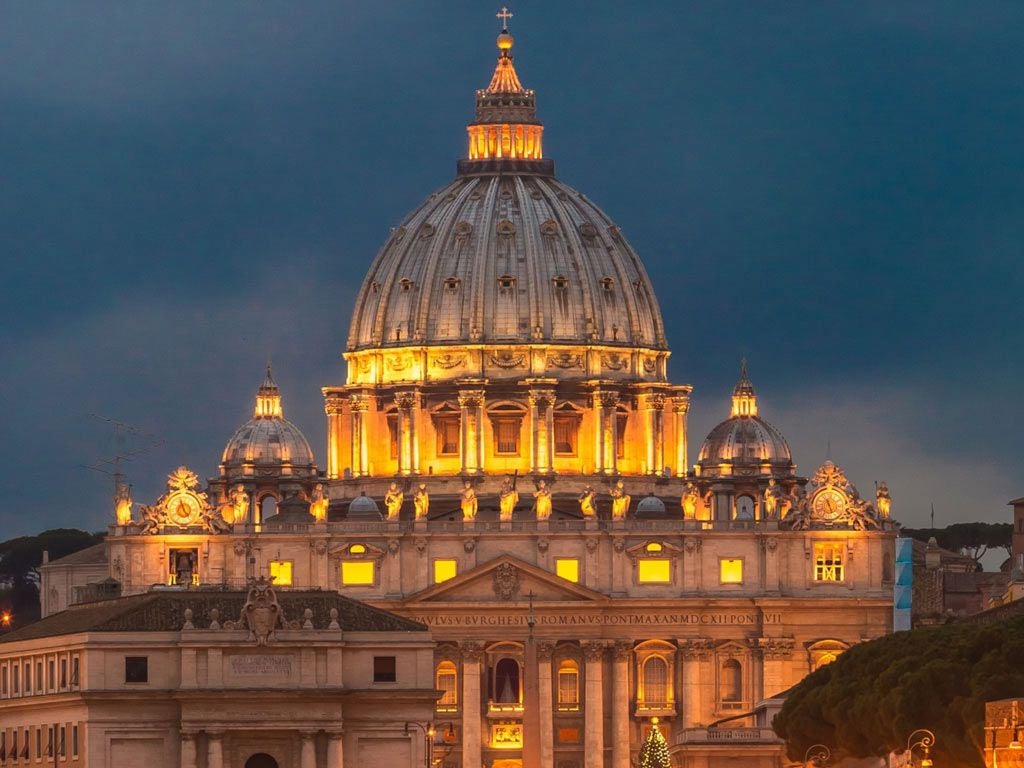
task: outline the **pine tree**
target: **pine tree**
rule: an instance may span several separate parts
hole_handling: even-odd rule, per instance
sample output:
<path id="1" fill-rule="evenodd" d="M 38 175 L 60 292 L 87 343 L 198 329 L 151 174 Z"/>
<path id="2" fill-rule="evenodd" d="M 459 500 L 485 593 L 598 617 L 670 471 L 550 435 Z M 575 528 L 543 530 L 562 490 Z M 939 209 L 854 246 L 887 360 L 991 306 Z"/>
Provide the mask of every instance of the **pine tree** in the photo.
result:
<path id="1" fill-rule="evenodd" d="M 652 726 L 641 748 L 639 755 L 639 768 L 671 768 L 671 761 L 667 743 L 658 726 L 658 718 L 652 718 Z"/>

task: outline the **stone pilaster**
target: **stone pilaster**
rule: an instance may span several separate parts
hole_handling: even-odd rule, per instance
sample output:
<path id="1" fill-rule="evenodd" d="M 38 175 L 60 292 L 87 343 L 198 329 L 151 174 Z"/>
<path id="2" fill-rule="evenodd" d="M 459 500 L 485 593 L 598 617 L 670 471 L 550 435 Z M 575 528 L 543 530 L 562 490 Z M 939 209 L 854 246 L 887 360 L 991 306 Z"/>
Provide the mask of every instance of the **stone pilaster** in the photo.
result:
<path id="1" fill-rule="evenodd" d="M 224 768 L 223 739 L 223 734 L 219 732 L 211 732 L 207 731 L 207 768 Z"/>
<path id="2" fill-rule="evenodd" d="M 344 762 L 344 749 L 343 734 L 340 732 L 328 732 L 327 759 L 327 768 L 343 768 Z"/>
<path id="3" fill-rule="evenodd" d="M 535 473 L 546 474 L 553 471 L 553 408 L 555 400 L 555 390 L 541 389 L 530 389 L 529 394 L 529 400 L 531 419 L 532 447 L 531 460 L 531 471 Z"/>
<path id="4" fill-rule="evenodd" d="M 713 641 L 707 638 L 686 638 L 678 641 L 683 664 L 682 673 L 682 727 L 687 728 L 693 728 L 701 724 L 701 716 L 699 705 L 702 699 L 701 668 L 711 657 L 713 649 Z"/>
<path id="5" fill-rule="evenodd" d="M 769 697 L 787 688 L 788 684 L 785 673 L 787 663 L 791 660 L 795 645 L 795 640 L 791 637 L 763 637 L 757 639 L 757 647 L 763 660 L 762 691 L 754 691 L 755 696 Z"/>
<path id="6" fill-rule="evenodd" d="M 406 475 L 418 474 L 418 452 L 416 420 L 419 399 L 416 392 L 410 390 L 396 393 L 394 397 L 398 410 L 399 448 L 398 452 L 399 456 L 398 462 L 399 474 Z"/>
<path id="7" fill-rule="evenodd" d="M 309 731 L 302 731 L 301 736 L 300 763 L 300 768 L 317 768 L 315 732 Z"/>
<path id="8" fill-rule="evenodd" d="M 180 768 L 196 768 L 197 764 L 197 755 L 196 732 L 182 731 L 180 737 Z"/>
<path id="9" fill-rule="evenodd" d="M 327 472 L 330 479 L 338 478 L 341 474 L 341 459 L 340 454 L 342 435 L 343 398 L 336 395 L 328 395 L 325 400 L 325 408 L 328 424 L 328 433 Z"/>
<path id="10" fill-rule="evenodd" d="M 369 407 L 369 398 L 362 394 L 354 394 L 349 396 L 349 404 L 351 424 L 351 470 L 354 476 L 359 477 L 369 474 L 366 414 Z"/>
<path id="11" fill-rule="evenodd" d="M 689 395 L 676 395 L 671 398 L 671 406 L 673 417 L 673 428 L 675 444 L 675 473 L 677 477 L 686 477 L 688 470 L 687 417 L 690 405 Z"/>
<path id="12" fill-rule="evenodd" d="M 481 674 L 482 646 L 476 642 L 465 642 L 462 646 L 463 696 L 462 700 L 463 720 L 462 747 L 462 766 L 480 766 L 482 761 L 481 720 L 481 691 L 480 686 Z"/>
<path id="13" fill-rule="evenodd" d="M 483 390 L 459 390 L 458 399 L 460 410 L 460 438 L 461 470 L 462 474 L 478 474 L 483 471 L 482 450 L 482 429 L 483 425 L 482 412 L 485 394 Z"/>
<path id="14" fill-rule="evenodd" d="M 605 651 L 605 644 L 601 641 L 590 641 L 583 644 L 585 663 L 585 768 L 604 768 L 604 752 L 603 667 Z"/>
<path id="15" fill-rule="evenodd" d="M 539 698 L 540 733 L 540 768 L 553 768 L 554 762 L 553 713 L 552 709 L 553 695 L 552 664 L 554 648 L 554 644 L 549 642 L 539 642 L 537 646 Z"/>
<path id="16" fill-rule="evenodd" d="M 630 712 L 629 668 L 632 658 L 632 643 L 627 641 L 615 642 L 612 654 L 613 658 L 612 723 L 612 759 L 611 768 L 630 768 Z"/>

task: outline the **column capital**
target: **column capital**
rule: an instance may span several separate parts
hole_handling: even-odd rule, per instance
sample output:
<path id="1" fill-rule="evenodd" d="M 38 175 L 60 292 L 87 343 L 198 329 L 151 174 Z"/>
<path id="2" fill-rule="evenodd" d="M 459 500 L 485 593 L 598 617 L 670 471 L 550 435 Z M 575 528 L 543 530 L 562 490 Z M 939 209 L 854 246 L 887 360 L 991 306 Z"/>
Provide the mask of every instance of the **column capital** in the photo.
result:
<path id="1" fill-rule="evenodd" d="M 340 395 L 329 395 L 325 397 L 325 411 L 327 415 L 336 416 L 342 414 L 344 409 L 345 397 Z"/>
<path id="2" fill-rule="evenodd" d="M 607 409 L 615 408 L 619 404 L 620 394 L 618 391 L 610 390 L 598 390 L 594 392 L 595 404 Z"/>
<path id="3" fill-rule="evenodd" d="M 463 662 L 478 662 L 482 659 L 483 651 L 483 643 L 479 641 L 464 641 L 460 646 Z"/>
<path id="4" fill-rule="evenodd" d="M 198 737 L 199 731 L 197 730 L 187 730 L 181 729 L 179 737 L 183 742 L 189 742 L 194 741 Z"/>
<path id="5" fill-rule="evenodd" d="M 485 391 L 481 389 L 470 389 L 462 390 L 460 389 L 457 396 L 458 402 L 461 408 L 479 407 L 483 404 L 485 396 Z"/>
<path id="6" fill-rule="evenodd" d="M 537 644 L 537 656 L 539 661 L 544 662 L 550 662 L 554 656 L 555 644 L 550 641 L 539 641 Z"/>
<path id="7" fill-rule="evenodd" d="M 528 390 L 528 401 L 531 406 L 549 407 L 554 405 L 556 395 L 554 389 L 532 389 Z"/>
<path id="8" fill-rule="evenodd" d="M 404 390 L 394 393 L 394 401 L 397 407 L 403 411 L 409 411 L 416 407 L 418 396 L 418 392 L 414 390 Z"/>
<path id="9" fill-rule="evenodd" d="M 673 413 L 686 415 L 688 413 L 690 406 L 690 400 L 688 395 L 675 395 L 671 397 L 672 411 Z"/>
<path id="10" fill-rule="evenodd" d="M 688 638 L 678 640 L 679 647 L 684 659 L 695 660 L 706 660 L 710 657 L 714 647 L 714 641 L 709 638 Z"/>
<path id="11" fill-rule="evenodd" d="M 791 637 L 762 637 L 756 639 L 756 644 L 752 643 L 756 650 L 760 651 L 765 660 L 786 660 L 790 659 L 795 647 L 795 639 Z"/>
<path id="12" fill-rule="evenodd" d="M 617 661 L 622 661 L 631 659 L 633 651 L 633 643 L 630 641 L 616 641 L 612 647 L 613 658 Z"/>
<path id="13" fill-rule="evenodd" d="M 582 646 L 585 660 L 588 662 L 603 660 L 606 648 L 606 641 L 583 641 Z"/>
<path id="14" fill-rule="evenodd" d="M 641 407 L 647 410 L 652 410 L 659 411 L 664 409 L 666 402 L 666 397 L 664 393 L 648 393 L 640 396 Z"/>
<path id="15" fill-rule="evenodd" d="M 349 407 L 352 412 L 365 412 L 369 409 L 370 401 L 370 396 L 364 393 L 353 393 L 348 396 Z"/>

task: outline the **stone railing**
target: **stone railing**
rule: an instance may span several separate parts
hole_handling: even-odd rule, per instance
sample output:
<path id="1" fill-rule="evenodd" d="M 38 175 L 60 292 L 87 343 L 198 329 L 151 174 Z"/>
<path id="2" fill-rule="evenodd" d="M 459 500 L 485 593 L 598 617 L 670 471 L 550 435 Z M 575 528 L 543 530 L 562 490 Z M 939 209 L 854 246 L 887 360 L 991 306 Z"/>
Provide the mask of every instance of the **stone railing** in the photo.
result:
<path id="1" fill-rule="evenodd" d="M 677 744 L 751 743 L 777 744 L 782 742 L 771 728 L 744 727 L 742 728 L 696 728 L 682 729 L 678 732 L 675 740 Z"/>

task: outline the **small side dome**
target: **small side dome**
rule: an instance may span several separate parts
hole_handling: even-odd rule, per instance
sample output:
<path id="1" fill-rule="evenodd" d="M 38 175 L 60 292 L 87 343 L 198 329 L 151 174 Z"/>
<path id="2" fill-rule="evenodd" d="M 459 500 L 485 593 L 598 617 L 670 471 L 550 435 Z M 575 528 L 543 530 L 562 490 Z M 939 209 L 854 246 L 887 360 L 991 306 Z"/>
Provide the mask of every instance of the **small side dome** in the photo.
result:
<path id="1" fill-rule="evenodd" d="M 363 493 L 352 501 L 349 506 L 347 520 L 379 520 L 383 519 L 378 506 L 374 499 L 368 496 Z"/>
<path id="2" fill-rule="evenodd" d="M 650 495 L 641 499 L 636 506 L 635 514 L 636 518 L 657 517 L 663 516 L 666 512 L 666 505 L 658 496 Z"/>
<path id="3" fill-rule="evenodd" d="M 699 451 L 698 460 L 701 475 L 712 476 L 733 474 L 734 468 L 741 467 L 748 471 L 743 474 L 763 474 L 762 469 L 767 466 L 773 476 L 794 474 L 795 470 L 789 445 L 779 430 L 758 415 L 758 405 L 755 390 L 747 374 L 746 361 L 743 361 L 740 378 L 733 391 L 730 417 L 716 426 L 705 439 Z"/>
<path id="4" fill-rule="evenodd" d="M 256 395 L 253 418 L 238 428 L 225 447 L 221 462 L 221 476 L 232 480 L 244 477 L 292 476 L 299 477 L 315 476 L 317 472 L 314 455 L 308 442 L 301 430 L 283 417 L 280 392 L 272 377 L 271 369 L 268 365 L 265 378 Z"/>

